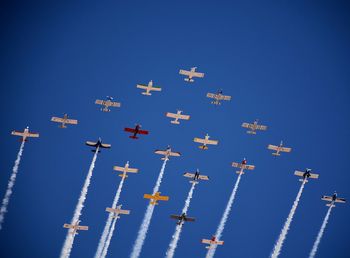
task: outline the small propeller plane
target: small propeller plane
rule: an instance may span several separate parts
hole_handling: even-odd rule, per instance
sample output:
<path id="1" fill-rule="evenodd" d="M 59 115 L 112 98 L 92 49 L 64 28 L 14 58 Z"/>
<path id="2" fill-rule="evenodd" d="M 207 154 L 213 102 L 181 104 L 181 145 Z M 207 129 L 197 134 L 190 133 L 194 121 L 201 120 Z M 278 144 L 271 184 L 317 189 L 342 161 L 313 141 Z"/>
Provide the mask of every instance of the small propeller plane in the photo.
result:
<path id="1" fill-rule="evenodd" d="M 97 142 L 86 141 L 86 145 L 91 147 L 95 147 L 97 149 L 93 149 L 92 152 L 96 152 L 98 149 L 99 154 L 100 152 L 99 148 L 111 148 L 111 144 L 106 144 L 102 143 L 101 138 L 99 138 Z"/>
<path id="2" fill-rule="evenodd" d="M 206 244 L 210 245 L 205 247 L 208 249 L 211 249 L 212 248 L 216 245 L 223 245 L 224 243 L 224 241 L 218 241 L 216 238 L 216 236 L 212 236 L 212 238 L 210 239 L 202 239 L 202 241 L 201 242 L 205 244 Z"/>
<path id="3" fill-rule="evenodd" d="M 181 69 L 179 70 L 179 74 L 187 76 L 187 77 L 183 79 L 188 82 L 194 82 L 193 78 L 197 77 L 198 78 L 202 78 L 204 77 L 204 73 L 202 73 L 196 72 L 197 67 L 193 67 L 189 70 L 191 71 Z"/>
<path id="4" fill-rule="evenodd" d="M 200 175 L 199 169 L 198 168 L 194 174 L 193 173 L 185 172 L 183 176 L 189 178 L 193 180 L 189 181 L 191 183 L 199 183 L 199 180 L 209 180 L 209 177 L 205 175 Z"/>
<path id="5" fill-rule="evenodd" d="M 95 104 L 101 105 L 105 107 L 103 107 L 102 106 L 100 110 L 104 112 L 108 112 L 112 111 L 108 108 L 111 107 L 120 107 L 121 105 L 121 103 L 113 101 L 113 97 L 108 96 L 107 95 L 106 100 L 101 100 L 97 99 L 95 102 Z"/>
<path id="6" fill-rule="evenodd" d="M 106 210 L 108 212 L 112 213 L 114 215 L 113 218 L 118 219 L 120 218 L 119 214 L 128 215 L 130 214 L 130 210 L 125 210 L 121 209 L 122 205 L 120 205 L 115 208 L 115 209 L 107 207 Z"/>
<path id="7" fill-rule="evenodd" d="M 270 150 L 273 150 L 277 152 L 273 152 L 272 155 L 276 156 L 280 156 L 281 155 L 280 152 L 284 152 L 288 153 L 291 152 L 292 149 L 291 148 L 283 147 L 283 141 L 281 141 L 279 146 L 269 144 L 267 148 Z"/>
<path id="8" fill-rule="evenodd" d="M 173 152 L 170 146 L 168 145 L 167 149 L 165 150 L 157 150 L 153 153 L 165 156 L 160 159 L 162 160 L 169 160 L 169 157 L 172 156 L 177 157 L 181 156 L 181 153 L 179 152 Z"/>
<path id="9" fill-rule="evenodd" d="M 70 234 L 74 235 L 78 234 L 78 230 L 84 230 L 84 231 L 88 230 L 88 226 L 81 226 L 79 225 L 80 221 L 79 219 L 75 224 L 64 224 L 63 226 L 64 228 L 73 229 L 70 233 Z"/>
<path id="10" fill-rule="evenodd" d="M 246 173 L 244 171 L 245 169 L 250 170 L 254 170 L 255 168 L 255 166 L 253 165 L 247 165 L 247 159 L 246 161 L 245 157 L 241 163 L 236 162 L 232 162 L 232 167 L 235 167 L 240 169 L 240 170 L 235 172 L 238 174 L 242 174 Z"/>
<path id="11" fill-rule="evenodd" d="M 23 132 L 18 131 L 14 130 L 11 133 L 11 135 L 19 136 L 22 137 L 21 141 L 24 142 L 26 142 L 28 137 L 37 137 L 35 138 L 39 137 L 39 133 L 29 132 L 29 127 L 27 126 L 24 130 Z"/>
<path id="12" fill-rule="evenodd" d="M 158 201 L 167 201 L 169 200 L 169 196 L 160 196 L 161 192 L 156 192 L 156 193 L 152 195 L 148 194 L 144 194 L 144 198 L 146 199 L 150 199 L 150 204 L 153 205 L 157 205 L 159 204 Z"/>
<path id="13" fill-rule="evenodd" d="M 303 179 L 299 179 L 300 182 L 303 182 L 305 179 L 305 182 L 308 182 L 308 178 L 314 179 L 318 179 L 319 175 L 317 174 L 311 173 L 311 169 L 308 168 L 304 171 L 306 172 L 296 171 L 295 171 L 294 175 L 298 176 L 303 177 Z"/>
<path id="14" fill-rule="evenodd" d="M 263 125 L 259 125 L 258 123 L 258 119 L 257 119 L 253 122 L 255 123 L 242 123 L 242 127 L 245 128 L 251 129 L 247 131 L 248 134 L 252 134 L 254 135 L 256 134 L 256 130 L 260 130 L 264 131 L 267 130 L 267 126 Z"/>
<path id="15" fill-rule="evenodd" d="M 337 193 L 335 191 L 334 194 L 331 196 L 327 196 L 323 195 L 321 199 L 325 201 L 329 202 L 331 203 L 327 203 L 326 206 L 330 207 L 332 207 L 330 206 L 335 207 L 335 204 L 333 203 L 346 203 L 346 199 L 337 197 Z"/>
<path id="16" fill-rule="evenodd" d="M 172 124 L 180 124 L 179 119 L 185 120 L 189 120 L 190 118 L 190 116 L 188 115 L 183 115 L 182 113 L 183 111 L 178 110 L 177 113 L 173 113 L 167 112 L 166 115 L 167 117 L 175 119 L 170 121 Z"/>
<path id="17" fill-rule="evenodd" d="M 120 174 L 118 175 L 123 178 L 127 178 L 129 176 L 125 173 L 138 173 L 138 169 L 136 168 L 130 168 L 129 166 L 129 162 L 128 160 L 124 167 L 116 166 L 113 167 L 114 170 L 119 171 L 124 173 Z"/>
<path id="18" fill-rule="evenodd" d="M 68 119 L 68 115 L 66 114 L 65 113 L 63 118 L 57 117 L 53 117 L 52 116 L 51 121 L 59 123 L 61 123 L 60 128 L 67 128 L 66 124 L 71 124 L 75 125 L 78 124 L 78 120 L 72 119 Z"/>
<path id="19" fill-rule="evenodd" d="M 137 83 L 137 88 L 146 90 L 143 92 L 140 93 L 147 96 L 149 96 L 153 95 L 149 92 L 154 91 L 160 91 L 163 89 L 159 87 L 154 87 L 153 85 L 153 81 L 151 81 L 153 80 L 149 81 L 148 85 L 138 84 Z"/>
<path id="20" fill-rule="evenodd" d="M 224 101 L 229 101 L 231 100 L 231 96 L 221 94 L 224 92 L 222 90 L 218 90 L 217 93 L 207 93 L 206 97 L 210 98 L 215 100 L 211 101 L 211 104 L 217 105 L 221 105 L 221 102 L 219 101 L 226 100 Z"/>
<path id="21" fill-rule="evenodd" d="M 181 215 L 171 215 L 170 218 L 178 220 L 176 224 L 179 225 L 183 224 L 185 222 L 194 222 L 195 220 L 195 218 L 191 217 L 187 217 L 186 213 L 182 213 Z"/>
<path id="22" fill-rule="evenodd" d="M 207 150 L 208 148 L 207 144 L 208 145 L 218 145 L 218 141 L 216 140 L 209 140 L 210 137 L 207 133 L 204 139 L 200 138 L 194 138 L 194 140 L 192 141 L 203 144 L 203 145 L 198 146 L 199 148 L 203 150 Z"/>
<path id="23" fill-rule="evenodd" d="M 149 131 L 145 130 L 140 130 L 141 126 L 142 125 L 136 124 L 135 128 L 134 129 L 130 128 L 124 128 L 125 133 L 126 132 L 133 133 L 133 135 L 129 136 L 129 138 L 134 139 L 138 139 L 137 134 L 149 135 Z"/>

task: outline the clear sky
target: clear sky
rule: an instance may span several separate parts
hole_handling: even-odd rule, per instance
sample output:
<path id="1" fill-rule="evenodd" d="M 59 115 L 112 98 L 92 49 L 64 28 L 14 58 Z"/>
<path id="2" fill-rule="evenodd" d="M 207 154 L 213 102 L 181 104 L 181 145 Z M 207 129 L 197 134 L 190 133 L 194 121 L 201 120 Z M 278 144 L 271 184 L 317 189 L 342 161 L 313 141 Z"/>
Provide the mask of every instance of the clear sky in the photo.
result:
<path id="1" fill-rule="evenodd" d="M 120 201 L 132 214 L 119 220 L 110 248 L 109 257 L 129 257 L 147 205 L 142 195 L 151 192 L 162 164 L 160 157 L 152 152 L 170 145 L 184 156 L 170 159 L 160 191 L 171 199 L 157 206 L 141 256 L 147 258 L 164 257 L 176 224 L 168 215 L 180 213 L 190 185 L 181 174 L 198 168 L 212 179 L 197 186 L 188 214 L 198 220 L 184 226 L 175 257 L 204 257 L 205 249 L 200 240 L 211 236 L 216 229 L 237 176 L 230 164 L 245 158 L 257 168 L 243 176 L 229 220 L 223 233 L 224 246 L 218 248 L 216 256 L 221 258 L 242 257 L 251 258 L 268 257 L 271 252 L 299 188 L 298 178 L 293 175 L 295 169 L 311 168 L 321 176 L 307 184 L 280 257 L 307 257 L 327 209 L 319 197 L 337 190 L 342 197 L 350 198 L 348 161 L 349 157 L 350 7 L 348 1 L 118 1 L 94 2 L 60 1 L 56 3 L 45 1 L 10 1 L 0 7 L 1 128 L 0 185 L 2 199 L 20 144 L 10 133 L 12 129 L 20 130 L 28 125 L 32 131 L 40 132 L 40 138 L 31 140 L 26 144 L 14 192 L 0 237 L 0 256 L 15 258 L 40 257 L 58 257 L 67 232 L 61 225 L 70 221 L 93 154 L 83 142 L 100 138 L 113 145 L 110 150 L 103 150 L 97 161 L 82 218 L 82 224 L 89 226 L 89 231 L 80 233 L 75 240 L 72 257 L 93 257 L 107 217 L 105 207 L 110 206 L 120 179 L 112 169 L 113 165 L 123 165 L 129 160 L 132 166 L 140 169 L 140 173 L 127 178 Z M 350 206 L 339 204 L 333 211 L 317 256 L 342 258 L 349 257 Z M 93 101 L 108 95 L 123 104 L 109 113 L 102 113 Z M 151 134 L 136 141 L 129 139 L 123 128 L 140 122 Z M 193 66 L 205 73 L 205 77 L 188 85 L 177 70 Z M 207 92 L 215 92 L 219 87 L 233 99 L 216 108 L 205 96 Z M 66 112 L 80 123 L 63 130 L 50 121 L 51 116 L 61 116 Z M 241 126 L 241 122 L 253 122 L 257 118 L 269 129 L 251 137 Z M 141 95 L 136 83 L 147 83 L 151 79 L 164 90 L 149 97 Z M 294 150 L 275 159 L 266 148 L 269 143 L 278 144 L 281 140 Z M 192 118 L 178 126 L 170 124 L 164 113 L 182 110 Z M 193 137 L 203 137 L 207 133 L 220 144 L 202 152 L 193 141 Z"/>

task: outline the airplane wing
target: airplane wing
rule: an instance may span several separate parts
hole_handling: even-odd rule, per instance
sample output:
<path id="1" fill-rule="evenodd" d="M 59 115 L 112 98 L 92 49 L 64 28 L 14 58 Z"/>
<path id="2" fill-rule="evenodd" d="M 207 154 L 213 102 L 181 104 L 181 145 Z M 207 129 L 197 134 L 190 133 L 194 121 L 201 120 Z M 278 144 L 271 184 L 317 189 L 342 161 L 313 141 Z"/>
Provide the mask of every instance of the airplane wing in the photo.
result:
<path id="1" fill-rule="evenodd" d="M 101 144 L 101 146 L 99 147 L 104 148 L 111 148 L 111 144 L 103 144 L 105 143 Z"/>
<path id="2" fill-rule="evenodd" d="M 102 100 L 97 99 L 95 102 L 95 104 L 102 105 L 104 105 L 104 101 Z"/>
<path id="3" fill-rule="evenodd" d="M 194 72 L 192 73 L 192 77 L 204 78 L 202 77 L 204 77 L 204 73 Z"/>
<path id="4" fill-rule="evenodd" d="M 295 171 L 294 174 L 294 175 L 298 176 L 303 177 L 304 173 L 304 172 L 299 171 Z"/>
<path id="5" fill-rule="evenodd" d="M 207 96 L 209 98 L 215 98 L 216 94 L 211 93 L 207 93 L 206 97 Z"/>
<path id="6" fill-rule="evenodd" d="M 168 154 L 167 153 L 166 151 L 158 150 L 157 151 L 156 149 L 155 154 L 164 155 Z"/>
<path id="7" fill-rule="evenodd" d="M 124 128 L 124 131 L 132 133 L 135 133 L 137 131 L 135 129 L 131 128 Z"/>
<path id="8" fill-rule="evenodd" d="M 152 91 L 160 91 L 163 89 L 159 87 L 150 87 L 149 90 Z"/>
<path id="9" fill-rule="evenodd" d="M 137 84 L 137 88 L 143 89 L 147 90 L 148 89 L 148 85 Z"/>
<path id="10" fill-rule="evenodd" d="M 179 119 L 188 120 L 190 119 L 190 116 L 188 115 L 179 115 L 179 117 L 178 115 Z"/>
<path id="11" fill-rule="evenodd" d="M 278 150 L 278 146 L 273 145 L 269 144 L 268 147 L 268 149 L 276 151 Z"/>
<path id="12" fill-rule="evenodd" d="M 207 140 L 206 143 L 212 145 L 217 145 L 218 143 L 218 141 L 216 140 Z"/>
<path id="13" fill-rule="evenodd" d="M 142 134 L 147 135 L 149 134 L 149 131 L 145 130 L 140 130 L 139 129 L 138 134 Z"/>
<path id="14" fill-rule="evenodd" d="M 181 216 L 175 215 L 171 215 L 170 218 L 175 219 L 177 220 L 181 218 Z"/>
<path id="15" fill-rule="evenodd" d="M 39 137 L 39 134 L 37 133 L 29 133 L 31 132 L 27 133 L 27 137 Z"/>
<path id="16" fill-rule="evenodd" d="M 267 130 L 267 126 L 261 125 L 257 125 L 257 129 L 260 130 Z"/>
<path id="17" fill-rule="evenodd" d="M 66 228 L 74 228 L 74 225 L 68 224 L 64 224 L 63 227 Z"/>
<path id="18" fill-rule="evenodd" d="M 168 112 L 166 114 L 167 118 L 168 117 L 176 119 L 178 117 L 177 114 Z"/>
<path id="19" fill-rule="evenodd" d="M 117 102 L 112 102 L 111 100 L 110 105 L 110 106 L 115 107 L 120 107 L 121 105 L 121 103 Z"/>
<path id="20" fill-rule="evenodd" d="M 74 125 L 78 124 L 78 120 L 72 119 L 66 119 L 65 123 L 70 124 L 74 124 Z"/>
<path id="21" fill-rule="evenodd" d="M 24 133 L 22 132 L 16 131 L 12 131 L 11 134 L 13 135 L 20 136 L 24 136 Z"/>
<path id="22" fill-rule="evenodd" d="M 222 95 L 221 99 L 226 101 L 230 101 L 231 100 L 231 96 L 226 95 Z"/>
<path id="23" fill-rule="evenodd" d="M 243 164 L 235 162 L 232 162 L 232 166 L 234 167 L 241 168 Z"/>
<path id="24" fill-rule="evenodd" d="M 289 153 L 290 151 L 291 153 L 291 148 L 283 147 L 280 149 L 280 151 Z"/>
<path id="25" fill-rule="evenodd" d="M 207 239 L 203 239 L 202 238 L 201 243 L 208 244 L 212 244 L 213 241 L 214 243 L 214 241 Z"/>
<path id="26" fill-rule="evenodd" d="M 242 123 L 242 127 L 252 129 L 253 128 L 253 124 L 247 123 Z"/>
<path id="27" fill-rule="evenodd" d="M 184 221 L 189 222 L 194 222 L 195 220 L 195 218 L 191 217 L 186 217 L 185 216 Z"/>
<path id="28" fill-rule="evenodd" d="M 113 213 L 120 214 L 128 215 L 130 214 L 130 210 L 117 209 L 109 208 L 107 206 L 106 211 Z"/>
<path id="29" fill-rule="evenodd" d="M 327 201 L 331 202 L 333 200 L 331 196 L 322 196 L 321 200 Z"/>
<path id="30" fill-rule="evenodd" d="M 138 171 L 138 169 L 136 168 L 129 168 L 128 167 L 127 172 L 132 173 L 137 173 Z"/>
<path id="31" fill-rule="evenodd" d="M 336 198 L 335 202 L 340 203 L 346 203 L 346 199 L 342 198 Z"/>
<path id="32" fill-rule="evenodd" d="M 51 121 L 60 123 L 64 122 L 64 119 L 62 118 L 57 117 L 53 117 L 52 116 Z"/>
<path id="33" fill-rule="evenodd" d="M 252 170 L 256 167 L 253 165 L 244 165 L 244 169 L 251 170 Z"/>
<path id="34" fill-rule="evenodd" d="M 194 142 L 200 143 L 204 144 L 205 143 L 205 139 L 198 138 L 194 138 Z"/>
<path id="35" fill-rule="evenodd" d="M 190 173 L 186 172 L 186 174 L 185 172 L 183 176 L 189 178 L 194 178 L 195 174 Z"/>
<path id="36" fill-rule="evenodd" d="M 86 145 L 94 147 L 96 146 L 97 142 L 86 141 Z"/>
<path id="37" fill-rule="evenodd" d="M 320 176 L 318 174 L 310 173 L 310 177 L 308 178 L 316 179 Z"/>
<path id="38" fill-rule="evenodd" d="M 152 195 L 148 194 L 144 194 L 144 198 L 147 199 L 154 199 L 156 198 Z"/>
<path id="39" fill-rule="evenodd" d="M 167 201 L 169 200 L 169 196 L 159 196 L 155 198 L 158 200 L 165 201 Z"/>
<path id="40" fill-rule="evenodd" d="M 180 69 L 179 72 L 179 74 L 188 76 L 192 73 L 189 71 Z"/>
<path id="41" fill-rule="evenodd" d="M 199 175 L 198 178 L 202 180 L 209 180 L 209 177 L 205 175 Z"/>
<path id="42" fill-rule="evenodd" d="M 76 229 L 79 230 L 88 230 L 88 226 L 76 226 Z"/>

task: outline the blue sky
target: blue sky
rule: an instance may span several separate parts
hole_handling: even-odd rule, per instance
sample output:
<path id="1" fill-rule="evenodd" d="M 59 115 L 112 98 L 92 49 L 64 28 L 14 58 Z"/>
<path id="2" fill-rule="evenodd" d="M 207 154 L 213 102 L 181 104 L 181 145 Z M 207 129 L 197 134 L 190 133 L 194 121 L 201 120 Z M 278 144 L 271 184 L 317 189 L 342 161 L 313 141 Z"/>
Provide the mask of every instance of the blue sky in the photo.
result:
<path id="1" fill-rule="evenodd" d="M 272 249 L 299 188 L 299 182 L 293 174 L 294 170 L 310 167 L 321 176 L 307 185 L 280 257 L 307 257 L 326 211 L 325 205 L 319 198 L 324 194 L 332 194 L 335 189 L 344 198 L 350 197 L 348 165 L 349 147 L 349 59 L 350 55 L 349 6 L 345 1 L 297 1 L 291 2 L 265 1 L 177 1 L 172 3 L 163 1 L 108 1 L 103 3 L 62 1 L 58 3 L 17 1 L 5 4 L 0 9 L 1 121 L 0 132 L 3 150 L 0 160 L 0 188 L 4 193 L 20 143 L 9 133 L 14 129 L 20 130 L 27 126 L 40 133 L 40 139 L 31 139 L 25 147 L 18 177 L 0 238 L 1 255 L 5 257 L 58 257 L 66 234 L 62 224 L 70 221 L 93 154 L 83 142 L 100 138 L 113 146 L 98 157 L 81 222 L 91 228 L 77 235 L 71 257 L 93 257 L 107 216 L 104 208 L 111 205 L 120 178 L 112 170 L 113 165 L 123 165 L 128 159 L 141 173 L 128 177 L 120 201 L 132 214 L 119 220 L 110 248 L 109 256 L 128 257 L 148 202 L 142 198 L 143 194 L 151 192 L 161 166 L 161 159 L 153 151 L 170 145 L 184 156 L 170 160 L 160 191 L 169 196 L 171 201 L 157 205 L 141 257 L 164 257 L 176 223 L 168 218 L 170 214 L 180 213 L 190 185 L 181 174 L 198 168 L 212 179 L 197 186 L 188 215 L 198 218 L 195 224 L 185 224 L 175 257 L 204 257 L 205 251 L 199 240 L 214 233 L 236 179 L 230 164 L 245 157 L 257 168 L 243 176 L 229 220 L 223 234 L 225 245 L 217 250 L 216 257 L 268 257 Z M 350 207 L 339 204 L 332 214 L 318 253 L 318 257 L 349 257 L 350 249 L 348 244 Z M 122 107 L 109 113 L 100 112 L 94 101 L 108 95 L 123 103 Z M 186 84 L 178 73 L 179 69 L 196 66 L 207 75 L 191 84 Z M 62 130 L 50 121 L 51 116 L 59 116 L 65 113 L 79 120 L 79 125 Z M 137 141 L 130 140 L 122 128 L 139 123 L 151 133 Z M 212 106 L 205 95 L 220 88 L 233 99 L 219 107 Z M 164 113 L 178 108 L 191 115 L 191 120 L 174 127 Z M 239 125 L 257 118 L 270 128 L 252 137 Z M 282 140 L 294 150 L 290 153 L 275 159 L 266 148 L 269 143 L 278 144 Z M 164 90 L 149 97 L 143 96 L 136 87 L 136 83 L 146 83 L 151 79 Z M 221 142 L 202 152 L 192 140 L 207 133 Z"/>

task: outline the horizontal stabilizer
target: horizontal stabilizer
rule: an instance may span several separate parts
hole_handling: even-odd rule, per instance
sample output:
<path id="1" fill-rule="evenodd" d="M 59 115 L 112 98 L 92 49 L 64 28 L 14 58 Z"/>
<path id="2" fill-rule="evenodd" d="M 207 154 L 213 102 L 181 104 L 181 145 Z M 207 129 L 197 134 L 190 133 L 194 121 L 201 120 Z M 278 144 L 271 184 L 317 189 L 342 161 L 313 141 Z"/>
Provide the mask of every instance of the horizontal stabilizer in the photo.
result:
<path id="1" fill-rule="evenodd" d="M 127 178 L 129 176 L 125 174 L 119 174 L 118 176 L 122 177 L 123 178 Z"/>
<path id="2" fill-rule="evenodd" d="M 236 171 L 237 174 L 242 174 L 242 175 L 246 173 L 243 171 Z"/>
<path id="3" fill-rule="evenodd" d="M 176 120 L 172 120 L 171 123 L 174 124 L 180 124 L 180 122 Z"/>
<path id="4" fill-rule="evenodd" d="M 254 131 L 247 131 L 248 134 L 251 134 L 256 135 L 256 132 Z"/>
<path id="5" fill-rule="evenodd" d="M 272 153 L 272 155 L 277 156 L 281 156 L 281 154 L 276 152 L 277 153 Z"/>
<path id="6" fill-rule="evenodd" d="M 148 96 L 151 96 L 152 94 L 148 92 L 142 92 L 141 94 Z"/>
<path id="7" fill-rule="evenodd" d="M 191 183 L 198 184 L 200 182 L 196 181 L 188 181 Z"/>
<path id="8" fill-rule="evenodd" d="M 337 207 L 333 204 L 329 203 L 325 205 L 328 207 L 332 207 L 331 206 L 333 207 Z"/>
<path id="9" fill-rule="evenodd" d="M 207 150 L 208 148 L 208 146 L 204 145 L 200 145 L 202 146 L 198 146 L 199 148 L 203 150 Z"/>
<path id="10" fill-rule="evenodd" d="M 131 136 L 129 136 L 129 138 L 134 139 L 138 139 L 138 137 L 133 135 Z"/>

